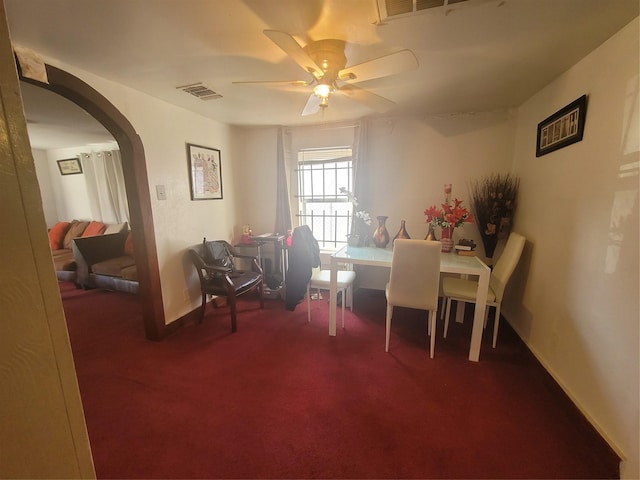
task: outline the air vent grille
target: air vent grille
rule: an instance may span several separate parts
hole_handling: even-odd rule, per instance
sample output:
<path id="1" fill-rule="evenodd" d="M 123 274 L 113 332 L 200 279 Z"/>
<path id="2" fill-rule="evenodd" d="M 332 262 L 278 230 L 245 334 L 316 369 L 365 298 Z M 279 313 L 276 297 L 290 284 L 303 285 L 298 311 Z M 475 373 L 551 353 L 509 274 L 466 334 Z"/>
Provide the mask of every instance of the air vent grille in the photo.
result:
<path id="1" fill-rule="evenodd" d="M 182 90 L 187 93 L 192 95 L 202 100 L 210 100 L 222 98 L 222 95 L 216 92 L 205 86 L 200 82 L 192 84 L 176 87 L 176 89 Z"/>
<path id="2" fill-rule="evenodd" d="M 385 18 L 401 15 L 410 14 L 429 9 L 467 2 L 469 0 L 378 0 L 380 6 L 381 16 Z"/>

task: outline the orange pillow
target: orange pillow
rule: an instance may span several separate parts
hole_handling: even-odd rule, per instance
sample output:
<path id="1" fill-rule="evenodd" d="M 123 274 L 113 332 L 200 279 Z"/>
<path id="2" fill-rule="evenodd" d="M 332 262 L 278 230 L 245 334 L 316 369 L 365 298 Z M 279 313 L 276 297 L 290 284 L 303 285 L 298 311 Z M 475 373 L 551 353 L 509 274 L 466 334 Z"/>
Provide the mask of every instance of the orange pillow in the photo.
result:
<path id="1" fill-rule="evenodd" d="M 124 248 L 124 254 L 129 256 L 134 257 L 134 249 L 132 235 L 131 231 L 130 231 L 125 241 Z"/>
<path id="2" fill-rule="evenodd" d="M 86 237 L 100 235 L 104 233 L 106 226 L 104 223 L 96 221 L 91 221 L 82 234 L 82 237 Z"/>
<path id="3" fill-rule="evenodd" d="M 56 250 L 63 248 L 62 245 L 64 237 L 68 230 L 70 226 L 70 222 L 58 222 L 50 229 L 48 233 L 51 251 Z"/>

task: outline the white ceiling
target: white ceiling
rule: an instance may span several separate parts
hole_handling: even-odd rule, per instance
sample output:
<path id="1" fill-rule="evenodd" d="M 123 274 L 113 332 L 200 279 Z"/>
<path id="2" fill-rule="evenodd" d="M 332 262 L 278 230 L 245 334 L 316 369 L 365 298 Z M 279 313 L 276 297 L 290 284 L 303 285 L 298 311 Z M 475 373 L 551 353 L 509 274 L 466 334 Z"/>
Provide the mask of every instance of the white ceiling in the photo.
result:
<path id="1" fill-rule="evenodd" d="M 115 141 L 111 135 L 101 124 L 85 111 L 72 102 L 50 91 L 21 81 L 21 88 L 31 148 L 44 150 L 75 147 L 82 147 L 94 144 L 104 145 Z"/>
<path id="2" fill-rule="evenodd" d="M 302 46 L 313 39 L 336 38 L 346 41 L 347 66 L 404 49 L 412 50 L 420 63 L 417 70 L 357 84 L 396 103 L 396 107 L 386 114 L 442 115 L 503 109 L 517 106 L 586 55 L 638 15 L 639 0 L 470 0 L 465 4 L 431 9 L 411 16 L 380 21 L 375 0 L 4 0 L 13 42 L 49 57 L 67 63 L 221 122 L 240 125 L 291 125 L 349 120 L 377 113 L 342 96 L 332 96 L 328 108 L 311 117 L 299 116 L 311 91 L 307 88 L 232 84 L 236 81 L 259 80 L 307 80 L 311 78 L 262 32 L 266 28 L 291 33 Z M 222 99 L 202 101 L 175 88 L 200 81 L 221 95 Z M 46 102 L 29 102 L 25 99 L 27 113 Z M 39 112 L 41 124 L 45 124 L 44 112 Z"/>

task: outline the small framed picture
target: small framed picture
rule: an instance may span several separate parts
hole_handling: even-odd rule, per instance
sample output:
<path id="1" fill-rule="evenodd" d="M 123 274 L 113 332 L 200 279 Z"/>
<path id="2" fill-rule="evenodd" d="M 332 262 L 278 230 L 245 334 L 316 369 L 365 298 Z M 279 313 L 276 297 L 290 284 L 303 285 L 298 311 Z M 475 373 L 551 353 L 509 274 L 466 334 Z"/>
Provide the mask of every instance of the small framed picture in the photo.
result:
<path id="1" fill-rule="evenodd" d="M 66 159 L 58 160 L 57 162 L 61 175 L 65 175 L 82 174 L 83 172 L 81 164 L 79 158 L 74 158 L 70 159 Z"/>
<path id="2" fill-rule="evenodd" d="M 191 144 L 187 144 L 187 152 L 190 178 L 191 200 L 201 200 L 222 199 L 221 155 L 220 150 Z"/>
<path id="3" fill-rule="evenodd" d="M 586 115 L 587 97 L 588 96 L 584 95 L 560 110 L 538 124 L 537 135 L 536 158 L 582 140 Z"/>

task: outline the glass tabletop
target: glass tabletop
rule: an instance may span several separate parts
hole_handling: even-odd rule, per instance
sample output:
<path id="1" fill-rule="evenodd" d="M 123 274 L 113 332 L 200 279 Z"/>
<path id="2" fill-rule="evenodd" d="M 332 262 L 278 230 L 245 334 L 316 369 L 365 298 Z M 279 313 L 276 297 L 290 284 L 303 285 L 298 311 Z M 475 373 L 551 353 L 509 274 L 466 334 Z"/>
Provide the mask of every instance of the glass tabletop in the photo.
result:
<path id="1" fill-rule="evenodd" d="M 346 246 L 336 252 L 331 256 L 340 261 L 347 261 L 352 263 L 386 266 L 390 266 L 392 258 L 392 250 L 374 247 L 364 247 Z"/>
<path id="2" fill-rule="evenodd" d="M 390 267 L 392 262 L 393 250 L 388 248 L 364 247 L 346 246 L 335 252 L 332 256 L 337 262 L 346 262 L 365 265 L 384 266 Z M 488 268 L 485 263 L 477 257 L 471 256 L 461 256 L 454 252 L 448 253 L 441 253 L 440 268 L 441 272 L 474 274 L 480 275 L 484 269 Z"/>

